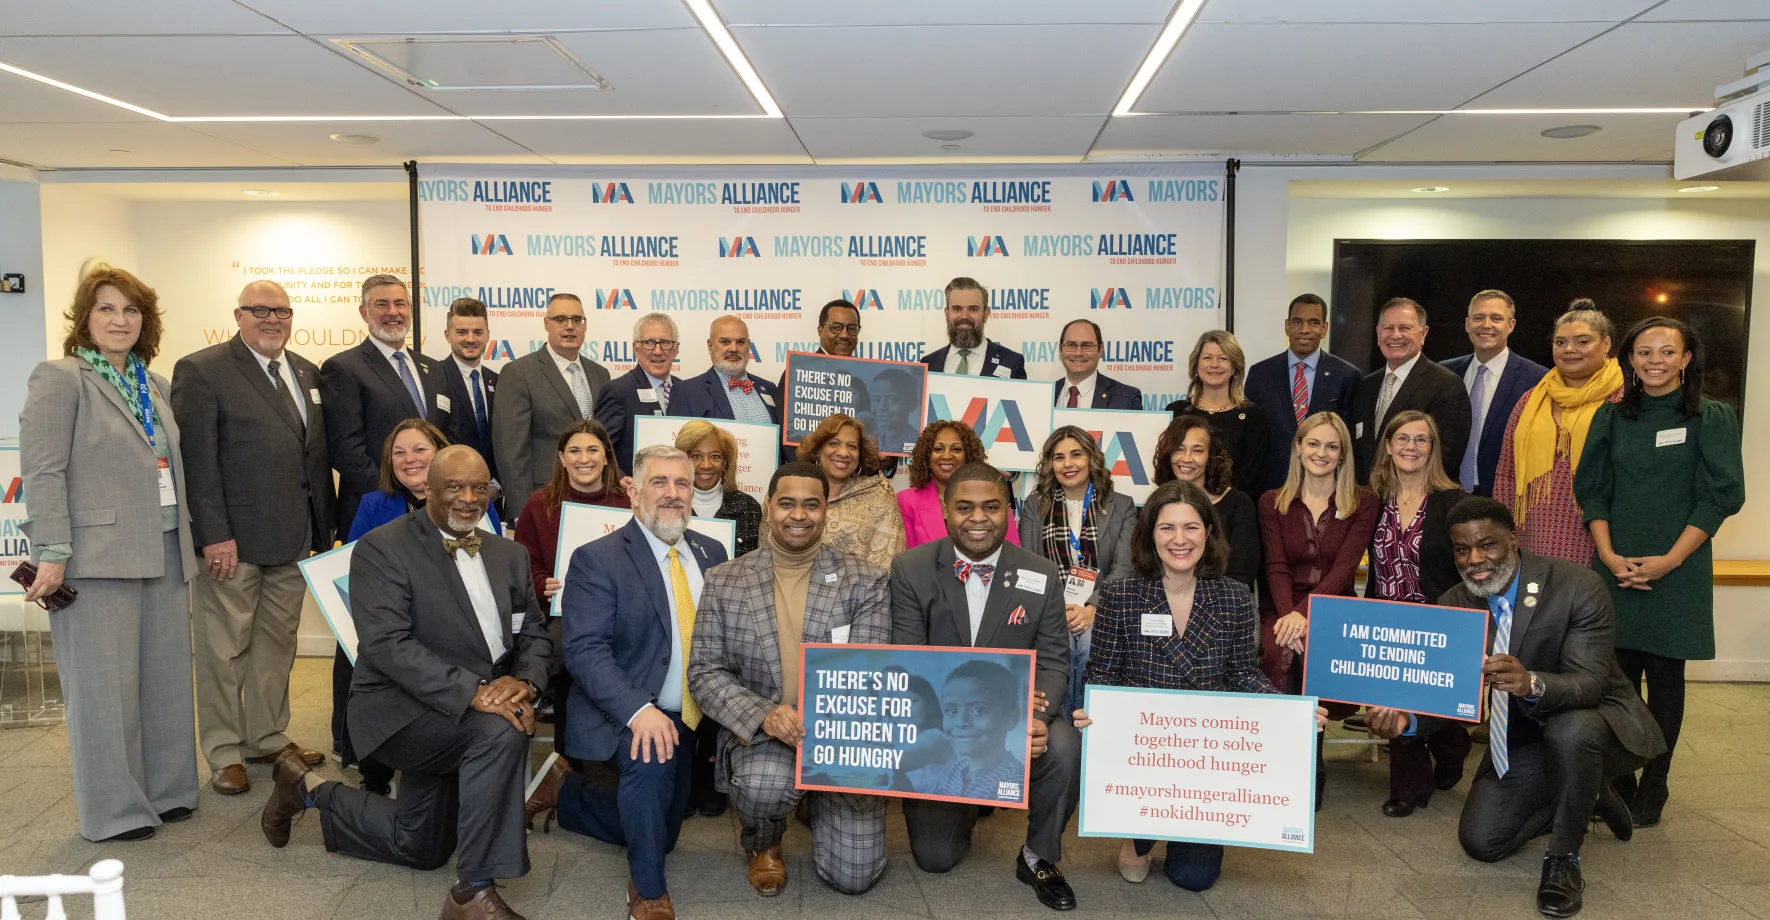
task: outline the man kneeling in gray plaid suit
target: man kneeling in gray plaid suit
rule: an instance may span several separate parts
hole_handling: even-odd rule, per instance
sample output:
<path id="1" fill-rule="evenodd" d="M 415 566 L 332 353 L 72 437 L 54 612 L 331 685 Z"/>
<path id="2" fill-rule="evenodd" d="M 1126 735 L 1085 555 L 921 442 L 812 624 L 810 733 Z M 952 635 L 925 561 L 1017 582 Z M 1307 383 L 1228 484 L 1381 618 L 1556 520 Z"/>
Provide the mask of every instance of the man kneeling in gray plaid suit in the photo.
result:
<path id="1" fill-rule="evenodd" d="M 822 544 L 829 483 L 821 469 L 809 463 L 784 464 L 772 478 L 764 507 L 767 538 L 757 550 L 708 571 L 695 622 L 688 669 L 689 690 L 705 714 L 726 728 L 719 735 L 716 784 L 728 794 L 741 819 L 742 844 L 749 856 L 748 880 L 759 894 L 773 897 L 785 888 L 786 872 L 781 845 L 787 822 L 802 798 L 809 797 L 814 862 L 821 879 L 840 892 L 857 895 L 870 889 L 885 869 L 885 799 L 873 796 L 801 791 L 795 788 L 795 756 L 806 732 L 797 709 L 800 653 L 802 642 L 889 643 L 891 628 L 887 571 Z"/>

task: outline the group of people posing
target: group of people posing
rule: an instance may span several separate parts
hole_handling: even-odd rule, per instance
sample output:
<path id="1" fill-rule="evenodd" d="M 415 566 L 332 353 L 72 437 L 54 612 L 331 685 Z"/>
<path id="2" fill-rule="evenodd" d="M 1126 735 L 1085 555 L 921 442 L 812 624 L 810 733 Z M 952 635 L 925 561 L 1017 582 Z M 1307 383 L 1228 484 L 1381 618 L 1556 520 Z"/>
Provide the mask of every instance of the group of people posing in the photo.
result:
<path id="1" fill-rule="evenodd" d="M 634 369 L 618 378 L 582 354 L 587 318 L 576 296 L 556 294 L 544 313 L 547 346 L 492 371 L 485 304 L 465 298 L 449 306 L 440 361 L 409 348 L 410 296 L 397 277 L 373 276 L 362 287 L 366 341 L 316 366 L 286 349 L 295 313 L 272 282 L 248 284 L 234 309 L 239 335 L 178 360 L 171 383 L 148 371 L 163 329 L 154 291 L 123 270 L 86 275 L 73 298 L 64 355 L 34 369 L 19 427 L 39 601 L 72 587 L 76 601 L 52 613 L 83 836 L 138 841 L 196 808 L 199 745 L 217 793 L 247 792 L 249 763 L 272 765 L 263 832 L 282 847 L 298 814 L 315 807 L 328 850 L 430 869 L 460 853 L 443 917 L 514 916 L 493 881 L 527 873 L 526 829 L 536 821 L 628 847 L 627 911 L 637 920 L 672 918 L 664 861 L 686 817 L 737 811 L 753 889 L 771 896 L 788 884 L 780 841 L 796 810 L 811 827 L 816 874 L 838 891 L 864 893 L 885 870 L 885 798 L 795 789 L 799 647 L 806 642 L 995 647 L 1036 652 L 1034 712 L 948 707 L 952 787 L 988 782 L 1001 765 L 971 739 L 1003 725 L 1027 732 L 1032 759 L 1026 838 L 1013 870 L 1053 910 L 1077 905 L 1060 867 L 1064 830 L 1076 809 L 1085 685 L 1298 694 L 1312 594 L 1352 595 L 1365 557 L 1365 597 L 1490 610 L 1486 743 L 1460 823 L 1460 843 L 1475 858 L 1493 862 L 1550 833 L 1537 906 L 1554 917 L 1580 910 L 1579 845 L 1594 813 L 1621 839 L 1659 821 L 1683 709 L 1685 660 L 1713 658 L 1711 536 L 1744 499 L 1738 418 L 1728 405 L 1702 397 L 1703 345 L 1686 323 L 1656 316 L 1620 337 L 1596 305 L 1576 301 L 1554 326 L 1551 370 L 1508 351 L 1516 310 L 1503 291 L 1475 294 L 1464 318 L 1474 354 L 1440 364 L 1425 357 L 1426 309 L 1403 297 L 1383 305 L 1375 333 L 1385 364 L 1368 375 L 1324 351 L 1327 304 L 1304 294 L 1286 310 L 1287 351 L 1249 366 L 1232 333 L 1201 335 L 1153 462 L 1157 489 L 1141 508 L 1114 487 L 1099 444 L 1077 426 L 1054 430 L 1021 497 L 967 425 L 935 421 L 916 437 L 901 492 L 865 416 L 834 414 L 784 456 L 761 502 L 737 488 L 738 445 L 719 420 L 780 424 L 780 385 L 749 374 L 749 331 L 735 315 L 710 324 L 706 374 L 673 375 L 681 343 L 674 319 L 650 313 L 633 325 Z M 334 662 L 333 754 L 361 772 L 358 787 L 319 778 L 325 756 L 288 739 L 288 682 L 304 588 L 297 561 L 354 540 L 349 596 L 360 645 Z M 1371 709 L 1362 727 L 1391 741 L 1389 816 L 1402 818 L 1461 781 L 1473 740 L 1463 723 Z M 963 277 L 947 285 L 946 344 L 923 359 L 936 372 L 1026 378 L 1023 357 L 988 337 L 989 290 Z M 1143 409 L 1139 389 L 1100 374 L 1101 329 L 1080 319 L 1062 329 L 1056 407 Z M 944 873 L 967 854 L 979 806 L 906 798 L 902 810 L 918 867 Z M 563 582 L 553 570 L 565 502 L 631 508 L 629 525 L 573 551 Z M 1191 891 L 1218 879 L 1222 846 L 1169 842 L 1163 873 Z M 860 311 L 838 299 L 818 313 L 819 352 L 852 356 L 862 331 Z M 687 416 L 673 444 L 635 445 L 635 418 Z M 1124 841 L 1117 866 L 1128 881 L 1147 878 L 1155 841 Z M 536 720 L 552 721 L 555 752 L 528 783 Z M 733 550 L 687 528 L 691 515 L 735 522 Z M 1354 715 L 1338 704 L 1318 710 L 1318 723 Z"/>

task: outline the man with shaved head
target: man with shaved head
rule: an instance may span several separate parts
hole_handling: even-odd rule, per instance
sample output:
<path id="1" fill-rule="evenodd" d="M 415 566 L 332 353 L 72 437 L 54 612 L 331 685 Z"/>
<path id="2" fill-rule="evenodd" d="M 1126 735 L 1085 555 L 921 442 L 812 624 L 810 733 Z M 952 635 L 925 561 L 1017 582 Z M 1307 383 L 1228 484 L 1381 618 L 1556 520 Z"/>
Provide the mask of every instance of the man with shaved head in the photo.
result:
<path id="1" fill-rule="evenodd" d="M 744 320 L 734 315 L 726 315 L 715 319 L 709 328 L 707 347 L 712 367 L 702 375 L 683 381 L 670 408 L 670 415 L 686 417 L 715 418 L 761 424 L 780 424 L 781 409 L 775 384 L 748 374 L 748 364 L 752 357 L 753 344 Z"/>
<path id="2" fill-rule="evenodd" d="M 232 338 L 189 355 L 175 363 L 170 401 L 183 436 L 181 447 L 193 540 L 202 558 L 202 571 L 193 584 L 192 620 L 200 746 L 212 770 L 211 787 L 223 794 L 239 794 L 250 788 L 245 764 L 268 764 L 287 749 L 318 765 L 324 755 L 299 748 L 286 734 L 290 716 L 288 690 L 305 587 L 296 562 L 331 546 L 334 496 L 318 367 L 286 349 L 295 323 L 289 296 L 273 281 L 254 281 L 241 290 L 233 316 L 239 330 Z"/>

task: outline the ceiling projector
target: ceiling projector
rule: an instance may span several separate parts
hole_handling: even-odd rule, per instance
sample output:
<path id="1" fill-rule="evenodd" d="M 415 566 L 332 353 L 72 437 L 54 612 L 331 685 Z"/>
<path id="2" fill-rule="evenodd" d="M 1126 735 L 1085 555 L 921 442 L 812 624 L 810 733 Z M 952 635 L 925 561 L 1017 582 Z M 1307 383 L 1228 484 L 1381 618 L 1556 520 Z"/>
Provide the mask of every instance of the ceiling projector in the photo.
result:
<path id="1" fill-rule="evenodd" d="M 1716 87 L 1717 108 L 1685 119 L 1677 128 L 1673 174 L 1676 180 L 1770 180 L 1770 50 L 1747 59 L 1747 75 L 1742 79 Z"/>

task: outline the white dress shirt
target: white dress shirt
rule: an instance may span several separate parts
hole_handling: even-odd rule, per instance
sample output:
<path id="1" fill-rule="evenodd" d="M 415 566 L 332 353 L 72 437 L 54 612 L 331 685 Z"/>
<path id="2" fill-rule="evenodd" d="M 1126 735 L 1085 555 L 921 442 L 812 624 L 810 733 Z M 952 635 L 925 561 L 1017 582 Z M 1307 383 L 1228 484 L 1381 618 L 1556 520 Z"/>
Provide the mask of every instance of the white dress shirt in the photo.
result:
<path id="1" fill-rule="evenodd" d="M 1066 375 L 1063 379 L 1054 403 L 1055 408 L 1067 408 L 1069 404 L 1069 391 L 1072 386 L 1078 390 L 1076 408 L 1092 408 L 1093 396 L 1099 375 L 1096 371 L 1091 373 L 1079 383 L 1072 383 Z"/>
<path id="2" fill-rule="evenodd" d="M 308 416 L 305 396 L 290 367 L 287 351 L 283 350 L 274 360 L 279 361 L 278 373 L 283 385 L 291 395 L 303 424 L 307 424 Z M 266 375 L 270 377 L 269 364 L 272 359 L 267 357 L 253 349 L 248 348 Z"/>
<path id="3" fill-rule="evenodd" d="M 964 582 L 971 633 L 971 643 L 975 644 L 982 622 L 990 585 L 984 583 L 974 570 Z M 956 555 L 958 559 L 976 564 L 988 564 L 996 567 L 992 575 L 992 583 L 998 582 L 1002 575 L 999 563 L 1001 552 L 1000 546 L 989 556 L 980 560 L 972 560 L 955 546 Z"/>
<path id="4" fill-rule="evenodd" d="M 556 365 L 562 376 L 566 376 L 569 381 L 569 367 L 578 366 L 581 374 L 582 366 L 578 363 L 578 359 L 569 359 L 562 356 L 549 345 L 546 350 Z"/>
<path id="5" fill-rule="evenodd" d="M 484 635 L 488 650 L 494 663 L 503 656 L 507 648 L 503 633 L 503 623 L 482 556 L 457 549 L 453 554 L 453 559 L 473 608 L 473 612 Z M 439 529 L 439 533 L 443 539 L 454 539 L 453 535 Z"/>
<path id="6" fill-rule="evenodd" d="M 1417 353 L 1414 357 L 1403 363 L 1400 367 L 1389 369 L 1385 362 L 1384 368 L 1387 373 L 1393 374 L 1396 378 L 1391 398 L 1401 389 L 1410 373 L 1418 363 L 1423 354 Z"/>
<path id="7" fill-rule="evenodd" d="M 394 372 L 396 379 L 401 380 L 403 390 L 403 380 L 400 376 L 399 370 L 400 364 L 393 358 L 396 352 L 406 353 L 406 366 L 418 391 L 421 402 L 428 412 L 431 407 L 429 396 L 424 391 L 424 384 L 414 355 L 402 348 L 398 349 L 393 348 L 371 335 L 369 339 L 382 354 Z"/>
<path id="8" fill-rule="evenodd" d="M 1465 370 L 1463 377 L 1466 391 L 1470 392 L 1472 404 L 1474 400 L 1474 382 L 1480 367 L 1487 367 L 1488 373 L 1484 386 L 1484 392 L 1480 401 L 1482 405 L 1491 408 L 1493 399 L 1501 375 L 1504 371 L 1509 358 L 1509 348 L 1503 348 L 1496 356 L 1485 362 L 1480 362 L 1472 356 L 1469 365 Z M 1481 424 L 1481 419 L 1475 419 L 1474 423 L 1478 434 Z"/>
<path id="9" fill-rule="evenodd" d="M 967 370 L 970 375 L 982 375 L 984 371 L 984 365 L 990 340 L 983 338 L 975 348 L 970 349 L 970 359 Z M 954 374 L 958 373 L 958 368 L 961 357 L 959 353 L 960 349 L 957 345 L 950 345 L 943 369 L 944 373 Z"/>
<path id="10" fill-rule="evenodd" d="M 670 625 L 670 647 L 672 651 L 666 673 L 658 695 L 658 708 L 674 713 L 680 713 L 682 706 L 682 691 L 686 662 L 683 639 L 675 608 L 675 600 L 668 554 L 673 545 L 665 543 L 648 529 L 641 525 L 640 530 L 644 534 L 658 564 L 667 596 L 667 619 Z M 697 609 L 703 586 L 703 576 L 686 535 L 674 544 L 688 580 L 692 603 Z"/>

